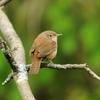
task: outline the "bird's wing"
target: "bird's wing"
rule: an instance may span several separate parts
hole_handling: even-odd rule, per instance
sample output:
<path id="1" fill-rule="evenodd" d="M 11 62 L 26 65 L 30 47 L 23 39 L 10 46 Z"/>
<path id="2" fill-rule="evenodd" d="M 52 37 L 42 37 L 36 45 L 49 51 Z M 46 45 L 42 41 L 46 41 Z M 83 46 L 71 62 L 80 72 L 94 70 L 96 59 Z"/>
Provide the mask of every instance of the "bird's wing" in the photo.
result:
<path id="1" fill-rule="evenodd" d="M 42 40 L 41 36 L 38 36 L 34 41 L 34 42 L 30 51 L 30 54 L 33 54 L 36 48 L 40 46 L 43 42 L 43 38 Z"/>
<path id="2" fill-rule="evenodd" d="M 37 47 L 36 51 L 38 51 L 38 55 L 36 56 L 41 57 L 45 57 L 54 51 L 55 51 L 56 47 L 56 42 L 52 41 L 47 41 L 49 42 L 45 41 L 43 43 Z"/>

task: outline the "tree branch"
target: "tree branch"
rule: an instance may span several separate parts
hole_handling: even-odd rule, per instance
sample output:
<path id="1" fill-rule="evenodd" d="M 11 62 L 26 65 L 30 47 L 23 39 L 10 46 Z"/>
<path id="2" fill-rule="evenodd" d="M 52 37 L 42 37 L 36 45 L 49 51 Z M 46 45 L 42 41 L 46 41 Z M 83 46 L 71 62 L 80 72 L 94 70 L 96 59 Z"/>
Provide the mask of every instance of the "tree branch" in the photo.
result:
<path id="1" fill-rule="evenodd" d="M 4 38 L 9 45 L 10 45 L 11 51 L 12 56 L 17 65 L 17 68 L 18 72 L 16 76 L 14 76 L 14 78 L 16 82 L 17 86 L 19 90 L 23 100 L 35 100 L 34 96 L 32 94 L 31 90 L 29 86 L 27 74 L 25 63 L 26 63 L 25 60 L 25 54 L 24 49 L 22 43 L 20 39 L 16 33 L 16 32 L 13 27 L 13 26 L 6 15 L 2 10 L 0 7 L 0 29 Z"/>
<path id="2" fill-rule="evenodd" d="M 89 73 L 89 75 L 96 79 L 100 81 L 100 77 L 94 72 L 89 68 L 87 64 L 67 64 L 63 65 L 59 64 L 51 64 L 51 63 L 46 66 L 49 68 L 62 69 L 83 69 Z"/>
<path id="3" fill-rule="evenodd" d="M 42 67 L 40 68 L 46 68 L 59 69 L 59 70 L 62 69 L 66 70 L 69 69 L 83 69 L 88 72 L 89 75 L 97 80 L 99 80 L 100 82 L 100 77 L 94 72 L 90 69 L 86 63 L 84 64 L 62 64 L 64 65 L 59 64 L 49 63 L 50 64 L 46 64 Z M 27 69 L 28 71 L 30 67 L 31 65 L 31 64 L 27 64 L 29 65 L 26 65 Z"/>
<path id="4" fill-rule="evenodd" d="M 13 57 L 11 51 L 4 40 L 0 37 L 0 48 L 7 59 L 9 63 L 11 66 L 11 67 L 14 72 L 19 72 L 17 70 L 17 66 L 16 62 L 15 62 Z"/>

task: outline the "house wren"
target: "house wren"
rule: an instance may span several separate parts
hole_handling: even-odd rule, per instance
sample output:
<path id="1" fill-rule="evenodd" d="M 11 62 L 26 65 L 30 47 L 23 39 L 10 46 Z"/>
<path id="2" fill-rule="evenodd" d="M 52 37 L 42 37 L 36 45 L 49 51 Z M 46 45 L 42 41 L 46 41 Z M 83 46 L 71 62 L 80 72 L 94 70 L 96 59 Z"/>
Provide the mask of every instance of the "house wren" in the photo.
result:
<path id="1" fill-rule="evenodd" d="M 41 63 L 41 61 L 45 58 L 49 60 L 51 60 L 56 56 L 57 52 L 57 36 L 61 35 L 56 33 L 57 32 L 49 31 L 45 31 L 41 33 L 37 36 L 37 37 L 34 42 L 31 50 L 32 60 L 32 66 L 30 66 L 30 73 L 35 74 L 37 74 L 39 71 Z"/>

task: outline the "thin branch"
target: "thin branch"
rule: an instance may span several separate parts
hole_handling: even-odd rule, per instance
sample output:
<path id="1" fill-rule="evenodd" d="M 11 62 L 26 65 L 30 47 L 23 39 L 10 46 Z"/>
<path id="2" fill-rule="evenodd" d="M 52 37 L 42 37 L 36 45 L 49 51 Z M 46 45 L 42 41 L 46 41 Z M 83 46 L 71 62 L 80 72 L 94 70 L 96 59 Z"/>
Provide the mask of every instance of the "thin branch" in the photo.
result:
<path id="1" fill-rule="evenodd" d="M 26 68 L 25 55 L 24 49 L 22 43 L 20 39 L 16 33 L 16 31 L 15 31 L 13 26 L 6 15 L 2 10 L 0 7 L 0 29 L 4 38 L 6 41 L 10 46 L 12 52 L 11 53 L 13 58 L 17 65 L 17 68 L 18 72 L 16 76 L 14 76 L 14 78 L 16 82 L 18 88 L 23 100 L 35 100 L 34 96 L 32 94 L 31 90 L 29 86 L 27 74 Z"/>
<path id="2" fill-rule="evenodd" d="M 2 81 L 2 85 L 4 85 L 8 83 L 12 80 L 14 75 L 12 74 L 14 73 L 10 73 L 7 77 L 3 83 Z"/>
<path id="3" fill-rule="evenodd" d="M 96 79 L 100 81 L 100 77 L 94 72 L 90 69 L 86 63 L 84 64 L 62 64 L 64 65 L 59 64 L 49 63 L 50 64 L 46 64 L 42 67 L 41 68 L 46 68 L 59 69 L 59 70 L 62 69 L 66 70 L 69 69 L 83 69 L 89 73 L 89 75 Z M 31 65 L 32 64 L 28 64 L 27 66 L 26 64 L 27 70 L 29 70 L 29 69 Z M 45 66 L 46 67 L 44 67 L 44 66 Z"/>
<path id="4" fill-rule="evenodd" d="M 77 68 L 82 69 L 87 66 L 86 62 L 85 64 L 66 64 L 60 65 L 62 64 L 56 64 L 51 63 L 47 64 L 48 69 L 49 68 L 60 69 L 70 69 Z"/>
<path id="5" fill-rule="evenodd" d="M 89 65 L 85 64 L 67 64 L 63 65 L 59 64 L 51 64 L 51 63 L 46 66 L 49 68 L 62 69 L 83 69 L 89 73 L 89 75 L 90 75 L 94 78 L 100 81 L 100 77 L 88 67 L 87 66 Z"/>
<path id="6" fill-rule="evenodd" d="M 100 77 L 94 72 L 89 68 L 88 67 L 84 67 L 85 70 L 94 78 L 100 81 Z"/>

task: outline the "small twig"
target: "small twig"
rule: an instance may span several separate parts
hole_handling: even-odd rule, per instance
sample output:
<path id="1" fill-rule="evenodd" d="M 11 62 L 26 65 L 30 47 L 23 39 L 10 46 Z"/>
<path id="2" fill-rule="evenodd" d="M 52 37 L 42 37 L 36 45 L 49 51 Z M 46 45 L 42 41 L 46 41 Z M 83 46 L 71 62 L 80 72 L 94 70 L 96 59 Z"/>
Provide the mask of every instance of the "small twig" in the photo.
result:
<path id="1" fill-rule="evenodd" d="M 84 67 L 85 70 L 94 78 L 100 81 L 100 77 L 89 68 L 88 67 Z"/>
<path id="2" fill-rule="evenodd" d="M 4 6 L 12 0 L 0 0 L 0 7 L 3 6 Z"/>
<path id="3" fill-rule="evenodd" d="M 12 73 L 10 73 L 7 78 L 6 78 L 4 82 L 2 82 L 2 85 L 4 85 L 10 82 L 11 80 L 12 79 L 13 79 L 14 74 Z"/>

